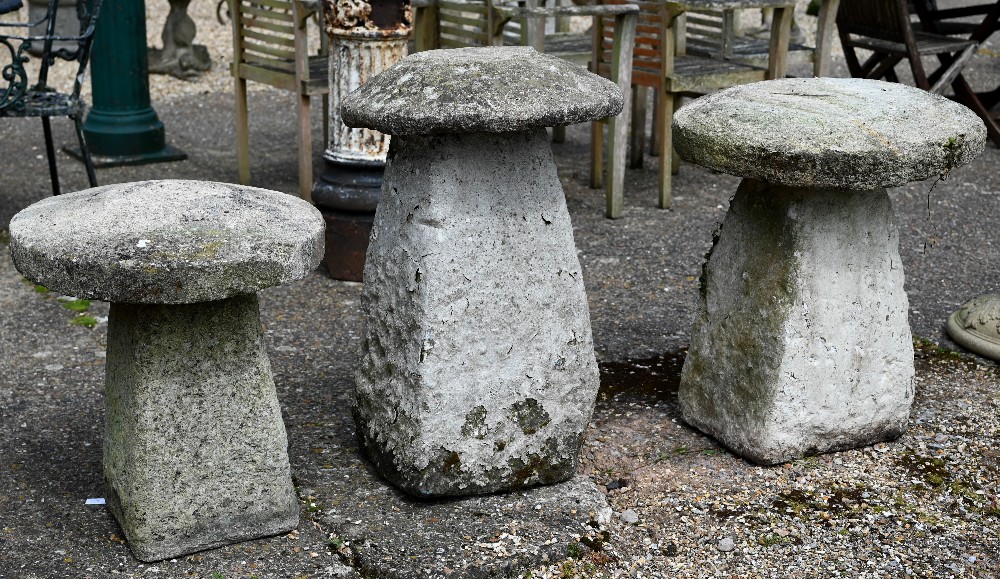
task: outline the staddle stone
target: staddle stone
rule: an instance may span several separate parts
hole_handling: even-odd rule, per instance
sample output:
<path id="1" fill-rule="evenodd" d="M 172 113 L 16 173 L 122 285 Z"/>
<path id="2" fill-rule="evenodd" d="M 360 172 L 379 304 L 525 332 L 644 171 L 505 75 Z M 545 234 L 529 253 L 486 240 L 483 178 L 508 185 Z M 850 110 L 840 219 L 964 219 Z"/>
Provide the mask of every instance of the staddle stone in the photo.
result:
<path id="1" fill-rule="evenodd" d="M 132 552 L 144 562 L 165 559 L 225 544 L 285 532 L 298 525 L 298 503 L 291 480 L 286 435 L 264 344 L 255 291 L 299 278 L 316 267 L 323 252 L 323 223 L 318 211 L 304 201 L 282 193 L 227 184 L 190 181 L 155 181 L 106 186 L 46 199 L 18 213 L 10 223 L 11 249 L 16 267 L 31 280 L 63 293 L 111 301 L 108 331 L 104 468 L 109 508 L 121 526 Z"/>
<path id="2" fill-rule="evenodd" d="M 946 174 L 976 158 L 985 147 L 985 125 L 971 110 L 942 96 L 899 84 L 862 79 L 809 78 L 773 80 L 737 86 L 696 99 L 676 112 L 673 137 L 676 150 L 683 160 L 729 174 L 795 187 L 816 187 L 879 190 Z"/>
<path id="3" fill-rule="evenodd" d="M 108 185 L 40 200 L 17 214 L 10 223 L 12 257 L 18 270 L 41 285 L 68 295 L 111 302 L 177 304 L 216 300 L 249 293 L 302 278 L 315 267 L 316 252 L 323 253 L 322 219 L 307 203 L 288 195 L 259 188 L 203 181 L 163 180 Z"/>
<path id="4" fill-rule="evenodd" d="M 618 115 L 623 107 L 623 94 L 616 84 L 565 60 L 536 52 L 532 47 L 492 47 L 425 51 L 408 56 L 349 95 L 343 102 L 342 115 L 347 126 L 372 128 L 393 135 L 422 135 L 439 133 L 510 132 L 542 127 L 573 124 Z"/>
<path id="5" fill-rule="evenodd" d="M 585 121 L 619 113 L 622 95 L 614 84 L 556 59 L 522 48 L 484 48 L 426 52 L 410 56 L 345 99 L 343 119 L 393 134 L 383 187 L 365 267 L 362 306 L 364 325 L 354 410 L 360 440 L 382 475 L 405 491 L 420 496 L 481 494 L 567 480 L 576 472 L 582 434 L 591 416 L 599 382 L 584 286 L 565 200 L 543 125 Z"/>
<path id="6" fill-rule="evenodd" d="M 970 110 L 930 93 L 896 84 L 860 79 L 783 79 L 741 86 L 695 100 L 675 115 L 674 144 L 683 159 L 744 177 L 703 268 L 700 303 L 678 393 L 685 420 L 751 461 L 767 464 L 787 461 L 803 455 L 853 447 L 898 437 L 905 429 L 913 396 L 913 353 L 895 217 L 884 187 L 948 173 L 978 155 L 985 145 L 985 127 Z"/>

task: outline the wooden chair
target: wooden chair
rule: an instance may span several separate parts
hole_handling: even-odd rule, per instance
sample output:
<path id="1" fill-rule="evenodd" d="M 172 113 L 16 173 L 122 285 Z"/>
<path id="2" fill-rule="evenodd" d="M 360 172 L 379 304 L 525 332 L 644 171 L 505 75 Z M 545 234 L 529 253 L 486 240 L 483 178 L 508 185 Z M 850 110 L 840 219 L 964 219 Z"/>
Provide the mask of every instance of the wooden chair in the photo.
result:
<path id="1" fill-rule="evenodd" d="M 0 22 L 0 46 L 6 49 L 11 60 L 2 59 L 4 87 L 0 86 L 0 117 L 41 117 L 53 195 L 59 195 L 60 191 L 54 147 L 49 118 L 55 116 L 67 117 L 73 120 L 90 187 L 97 186 L 95 169 L 82 129 L 85 104 L 79 96 L 85 71 L 89 61 L 94 32 L 101 6 L 101 0 L 92 0 L 89 4 L 83 0 L 78 0 L 76 10 L 79 21 L 79 34 L 70 37 L 57 35 L 56 28 L 59 0 L 50 0 L 46 13 L 40 21 L 26 23 Z M 48 86 L 48 73 L 57 58 L 76 63 L 77 71 L 71 93 L 60 92 Z M 28 73 L 24 65 L 29 59 L 26 53 L 32 46 L 41 47 L 39 71 L 33 84 L 29 82 Z M 30 29 L 40 25 L 44 27 L 44 35 L 31 35 Z M 24 34 L 4 34 L 9 29 L 24 30 Z M 54 46 L 57 40 L 63 47 Z M 9 7 L 16 8 L 12 2 Z M 16 160 L 5 160 L 12 163 Z"/>
<path id="2" fill-rule="evenodd" d="M 606 215 L 610 218 L 620 217 L 623 205 L 625 155 L 631 91 L 632 49 L 639 7 L 624 2 L 614 5 L 568 6 L 540 7 L 529 5 L 499 5 L 490 1 L 421 0 L 413 4 L 416 9 L 416 50 L 467 46 L 530 45 L 541 51 L 579 63 L 615 82 L 622 89 L 626 102 L 622 115 L 592 123 L 590 186 L 605 189 Z M 586 38 L 586 48 L 581 49 L 578 36 L 569 42 L 551 41 L 543 35 L 545 19 L 588 15 L 595 20 L 594 32 Z M 610 155 L 604 160 L 604 126 L 608 128 Z"/>
<path id="3" fill-rule="evenodd" d="M 787 51 L 793 2 L 789 0 L 689 0 L 683 1 L 642 0 L 635 2 L 640 8 L 633 60 L 632 88 L 636 91 L 632 121 L 632 160 L 641 162 L 645 117 L 643 87 L 655 90 L 657 107 L 654 118 L 655 139 L 659 155 L 659 207 L 670 208 L 672 204 L 672 175 L 677 164 L 672 148 L 671 122 L 677 101 L 681 96 L 695 96 L 741 84 L 784 77 L 787 66 Z M 766 68 L 734 60 L 734 13 L 738 8 L 775 7 Z"/>
<path id="4" fill-rule="evenodd" d="M 816 47 L 789 41 L 787 64 L 813 64 L 813 75 L 818 77 L 829 76 L 831 61 L 830 51 L 835 18 L 840 0 L 821 0 L 817 16 Z M 733 59 L 750 64 L 766 67 L 769 59 L 770 43 L 769 37 L 761 37 L 746 34 L 737 30 L 733 43 Z M 688 49 L 690 53 L 694 47 L 689 45 Z"/>
<path id="5" fill-rule="evenodd" d="M 236 104 L 236 135 L 240 184 L 250 185 L 249 128 L 247 101 L 247 80 L 257 82 L 297 93 L 299 97 L 297 111 L 299 194 L 303 199 L 311 200 L 312 178 L 312 144 L 310 114 L 310 98 L 319 95 L 323 98 L 324 145 L 328 138 L 328 88 L 329 65 L 325 32 L 320 33 L 320 48 L 316 55 L 308 55 L 306 23 L 310 16 L 319 13 L 320 3 L 316 0 L 228 0 L 233 26 L 234 60 L 230 68 L 235 82 Z"/>
<path id="6" fill-rule="evenodd" d="M 939 34 L 969 36 L 975 32 L 979 25 L 980 21 L 967 21 L 961 19 L 974 16 L 980 20 L 988 14 L 990 10 L 996 6 L 996 2 L 991 2 L 945 9 L 939 8 L 937 0 L 911 0 L 912 12 L 918 14 L 919 20 L 914 23 L 915 29 Z"/>
<path id="7" fill-rule="evenodd" d="M 984 121 L 991 140 L 1000 147 L 1000 127 L 960 73 L 975 54 L 979 45 L 978 41 L 913 29 L 907 0 L 883 0 L 879 2 L 868 0 L 841 0 L 837 23 L 849 70 L 853 77 L 899 81 L 894 66 L 907 59 L 916 87 L 939 94 L 951 85 L 958 99 L 975 111 Z M 928 73 L 922 60 L 923 56 L 936 56 L 940 64 L 936 69 Z M 857 49 L 871 50 L 871 55 L 862 63 L 859 57 Z M 993 20 L 1000 16 L 1000 11 L 994 9 Z"/>

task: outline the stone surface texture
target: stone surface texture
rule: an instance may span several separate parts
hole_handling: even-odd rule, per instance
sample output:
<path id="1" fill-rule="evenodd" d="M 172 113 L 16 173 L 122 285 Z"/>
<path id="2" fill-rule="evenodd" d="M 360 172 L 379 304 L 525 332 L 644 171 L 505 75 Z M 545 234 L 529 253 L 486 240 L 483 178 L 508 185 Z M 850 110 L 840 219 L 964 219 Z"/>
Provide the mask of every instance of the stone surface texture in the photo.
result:
<path id="1" fill-rule="evenodd" d="M 529 47 L 483 47 L 425 51 L 408 56 L 345 98 L 340 112 L 347 126 L 372 128 L 393 135 L 480 132 L 513 132 L 535 127 L 573 124 L 617 115 L 621 112 L 624 100 L 621 90 L 613 83 L 565 60 L 539 53 Z"/>
<path id="2" fill-rule="evenodd" d="M 19 212 L 10 222 L 10 249 L 16 266 L 25 276 L 39 284 L 68 295 L 121 303 L 189 303 L 223 299 L 299 279 L 316 267 L 322 257 L 324 225 L 320 213 L 309 204 L 288 194 L 238 185 L 200 181 L 163 180 L 110 185 L 44 199 Z"/>
<path id="3" fill-rule="evenodd" d="M 366 265 L 362 304 L 365 319 L 354 410 L 360 438 L 377 467 L 389 480 L 413 495 L 430 496 L 488 493 L 565 480 L 575 473 L 581 436 L 591 415 L 599 383 L 585 292 L 570 221 L 544 128 L 528 132 L 394 137 Z"/>
<path id="4" fill-rule="evenodd" d="M 110 311 L 106 379 L 106 428 L 104 442 L 104 474 L 108 492 L 108 505 L 124 531 L 130 548 L 143 561 L 166 559 L 225 544 L 289 531 L 298 525 L 298 502 L 291 480 L 286 436 L 263 341 L 256 294 L 213 302 L 187 305 L 112 304 Z"/>
<path id="5" fill-rule="evenodd" d="M 703 270 L 701 297 L 678 393 L 685 420 L 743 456 L 761 464 L 778 463 L 809 454 L 853 447 L 897 437 L 904 431 L 914 393 L 913 352 L 894 213 L 886 192 L 827 189 L 801 190 L 745 179 L 737 192 Z"/>
<path id="6" fill-rule="evenodd" d="M 845 188 L 859 190 L 876 190 L 943 175 L 975 158 L 985 149 L 985 124 L 970 110 L 943 97 L 901 84 L 859 79 L 811 78 L 774 80 L 738 86 L 699 98 L 678 110 L 674 118 L 674 147 L 684 160 L 734 175 L 792 186 Z"/>

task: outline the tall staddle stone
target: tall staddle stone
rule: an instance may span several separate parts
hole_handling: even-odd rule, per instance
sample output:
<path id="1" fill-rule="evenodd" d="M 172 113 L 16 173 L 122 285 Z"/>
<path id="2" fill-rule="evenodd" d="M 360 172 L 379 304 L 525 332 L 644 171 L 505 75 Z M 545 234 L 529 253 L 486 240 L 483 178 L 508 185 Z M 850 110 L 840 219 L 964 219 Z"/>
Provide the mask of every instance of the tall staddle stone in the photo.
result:
<path id="1" fill-rule="evenodd" d="M 700 303 L 678 391 L 684 420 L 756 463 L 773 464 L 816 453 L 850 448 L 898 437 L 905 430 L 914 392 L 913 350 L 895 217 L 885 188 L 947 174 L 977 156 L 985 146 L 985 126 L 973 112 L 942 97 L 902 85 L 868 80 L 815 78 L 778 80 L 741 86 L 695 100 L 674 117 L 674 144 L 682 159 L 743 178 L 703 269 Z"/>
<path id="2" fill-rule="evenodd" d="M 569 216 L 544 127 L 608 117 L 621 111 L 623 99 L 617 86 L 580 68 L 526 48 L 485 48 L 420 52 L 407 58 L 347 97 L 342 112 L 347 125 L 374 128 L 393 137 L 365 268 L 362 298 L 364 328 L 354 410 L 360 440 L 382 475 L 406 491 L 417 496 L 467 495 L 508 490 L 569 479 L 576 470 L 582 433 L 591 416 L 599 382 L 584 287 Z"/>

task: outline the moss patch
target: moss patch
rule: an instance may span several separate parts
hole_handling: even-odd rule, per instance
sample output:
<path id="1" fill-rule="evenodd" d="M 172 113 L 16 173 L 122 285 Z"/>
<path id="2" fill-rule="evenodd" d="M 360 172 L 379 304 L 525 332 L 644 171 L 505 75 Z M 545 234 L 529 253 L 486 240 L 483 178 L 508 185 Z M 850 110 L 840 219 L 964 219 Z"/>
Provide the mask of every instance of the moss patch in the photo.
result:
<path id="1" fill-rule="evenodd" d="M 536 399 L 530 398 L 516 403 L 511 408 L 511 413 L 513 418 L 517 423 L 519 427 L 525 435 L 533 435 L 546 426 L 551 422 L 551 418 L 545 409 Z"/>

